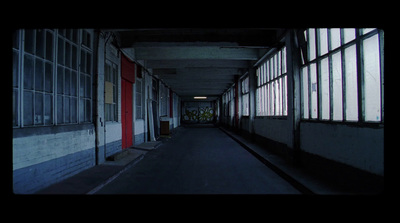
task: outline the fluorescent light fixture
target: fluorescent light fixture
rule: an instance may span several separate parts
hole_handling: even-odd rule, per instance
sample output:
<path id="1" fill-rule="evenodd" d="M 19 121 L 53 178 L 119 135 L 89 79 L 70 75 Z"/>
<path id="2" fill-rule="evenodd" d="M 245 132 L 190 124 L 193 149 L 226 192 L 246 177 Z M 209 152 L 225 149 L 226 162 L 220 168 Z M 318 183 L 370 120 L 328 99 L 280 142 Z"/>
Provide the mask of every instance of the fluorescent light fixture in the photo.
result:
<path id="1" fill-rule="evenodd" d="M 207 99 L 207 97 L 203 96 L 195 96 L 194 99 Z"/>

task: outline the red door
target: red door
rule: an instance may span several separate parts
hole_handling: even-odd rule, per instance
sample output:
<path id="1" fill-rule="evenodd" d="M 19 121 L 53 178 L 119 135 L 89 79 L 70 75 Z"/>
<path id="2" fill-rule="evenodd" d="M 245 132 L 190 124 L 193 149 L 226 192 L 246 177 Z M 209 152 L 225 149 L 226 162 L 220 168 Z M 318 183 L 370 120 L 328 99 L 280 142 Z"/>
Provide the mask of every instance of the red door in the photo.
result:
<path id="1" fill-rule="evenodd" d="M 133 100 L 132 93 L 133 87 L 132 83 L 122 78 L 121 94 L 122 100 L 121 106 L 122 136 L 122 149 L 124 149 L 128 148 L 133 145 L 132 134 L 132 125 L 133 111 L 132 106 Z"/>

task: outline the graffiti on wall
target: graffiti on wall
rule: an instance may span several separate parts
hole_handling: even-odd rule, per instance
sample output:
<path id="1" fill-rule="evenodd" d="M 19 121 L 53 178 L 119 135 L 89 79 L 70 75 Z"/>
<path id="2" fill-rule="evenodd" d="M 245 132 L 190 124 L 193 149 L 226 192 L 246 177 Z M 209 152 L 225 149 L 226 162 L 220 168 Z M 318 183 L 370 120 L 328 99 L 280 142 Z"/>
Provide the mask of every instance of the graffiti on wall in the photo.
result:
<path id="1" fill-rule="evenodd" d="M 198 120 L 198 109 L 197 107 L 195 108 L 185 108 L 185 111 L 183 115 L 183 120 L 186 121 L 193 122 Z"/>
<path id="2" fill-rule="evenodd" d="M 186 107 L 183 115 L 183 119 L 184 121 L 193 122 L 209 122 L 213 121 L 214 114 L 214 110 L 212 108 L 208 107 Z"/>
<path id="3" fill-rule="evenodd" d="M 201 122 L 208 122 L 213 120 L 213 118 L 214 112 L 212 108 L 207 107 L 201 108 L 200 106 L 198 114 L 198 120 Z"/>

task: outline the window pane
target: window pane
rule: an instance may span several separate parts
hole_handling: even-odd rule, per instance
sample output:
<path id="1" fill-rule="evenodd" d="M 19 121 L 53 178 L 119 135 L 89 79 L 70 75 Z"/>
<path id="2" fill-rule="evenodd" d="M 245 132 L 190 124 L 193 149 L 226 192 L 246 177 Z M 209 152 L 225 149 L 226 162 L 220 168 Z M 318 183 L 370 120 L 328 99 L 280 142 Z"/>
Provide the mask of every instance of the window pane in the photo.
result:
<path id="1" fill-rule="evenodd" d="M 62 94 L 64 93 L 64 68 L 59 66 L 58 65 L 57 74 L 57 93 Z"/>
<path id="2" fill-rule="evenodd" d="M 282 72 L 281 63 L 281 51 L 279 51 L 277 55 L 277 66 L 278 76 L 280 76 Z"/>
<path id="3" fill-rule="evenodd" d="M 35 115 L 34 124 L 43 124 L 43 94 L 41 93 L 35 93 Z"/>
<path id="4" fill-rule="evenodd" d="M 35 35 L 35 30 L 31 29 L 26 29 L 25 32 L 25 52 L 27 52 L 33 54 L 34 54 L 34 50 L 35 40 L 34 41 Z"/>
<path id="5" fill-rule="evenodd" d="M 279 78 L 276 83 L 277 85 L 277 115 L 282 115 L 282 78 Z"/>
<path id="6" fill-rule="evenodd" d="M 68 97 L 64 97 L 64 115 L 65 123 L 70 123 L 70 98 Z"/>
<path id="7" fill-rule="evenodd" d="M 330 37 L 331 43 L 331 50 L 333 50 L 340 46 L 340 29 L 338 28 L 332 28 L 331 30 L 330 28 L 331 39 Z"/>
<path id="8" fill-rule="evenodd" d="M 33 124 L 33 93 L 30 91 L 24 91 L 24 95 L 23 102 L 24 102 L 23 106 L 23 112 L 24 126 L 34 125 Z"/>
<path id="9" fill-rule="evenodd" d="M 70 81 L 71 83 L 70 71 L 69 69 L 65 69 L 64 85 L 65 86 L 64 93 L 64 94 L 69 95 L 70 95 Z"/>
<path id="10" fill-rule="evenodd" d="M 244 94 L 242 98 L 243 100 L 243 115 L 248 116 L 249 114 L 249 109 L 248 104 L 249 98 L 249 94 L 245 94 L 245 96 Z"/>
<path id="11" fill-rule="evenodd" d="M 341 58 L 341 54 L 342 53 L 338 52 L 332 55 L 332 68 L 333 92 L 333 120 L 339 120 L 341 121 L 343 117 L 342 106 L 342 71 Z"/>
<path id="12" fill-rule="evenodd" d="M 330 59 L 326 58 L 321 60 L 320 65 L 320 77 L 321 79 L 320 88 L 321 95 L 320 93 L 321 113 L 321 119 L 324 120 L 329 120 L 330 118 L 330 96 L 329 91 L 330 93 L 329 76 L 329 60 Z"/>
<path id="13" fill-rule="evenodd" d="M 59 95 L 57 97 L 57 123 L 64 123 L 63 112 L 64 111 L 63 104 L 64 106 L 63 100 L 63 96 Z"/>
<path id="14" fill-rule="evenodd" d="M 53 34 L 49 32 L 47 32 L 46 35 L 46 59 L 52 61 L 53 61 Z"/>
<path id="15" fill-rule="evenodd" d="M 365 29 L 361 29 L 361 31 L 362 35 L 366 34 L 376 29 L 377 28 L 363 28 Z"/>
<path id="16" fill-rule="evenodd" d="M 82 49 L 81 54 L 81 62 L 80 64 L 81 72 L 86 73 L 87 73 L 86 70 L 86 55 L 84 51 Z"/>
<path id="17" fill-rule="evenodd" d="M 76 96 L 77 96 L 77 73 L 76 71 L 72 71 L 71 74 L 71 95 Z"/>
<path id="18" fill-rule="evenodd" d="M 320 51 L 319 55 L 323 55 L 327 53 L 328 51 L 328 37 L 327 39 L 328 34 L 328 30 L 325 28 L 321 29 L 317 29 L 319 30 L 319 51 Z"/>
<path id="19" fill-rule="evenodd" d="M 316 49 L 315 44 L 316 46 L 315 35 L 315 29 L 309 29 L 308 32 L 309 39 L 308 42 L 309 58 L 308 57 L 309 61 L 310 61 L 316 58 Z"/>
<path id="20" fill-rule="evenodd" d="M 18 87 L 19 83 L 18 84 L 19 78 L 18 74 L 19 66 L 18 68 L 19 62 L 19 55 L 18 55 L 19 53 L 15 51 L 13 51 L 13 87 Z"/>
<path id="21" fill-rule="evenodd" d="M 105 121 L 111 121 L 110 116 L 110 108 L 111 104 L 105 104 Z"/>
<path id="22" fill-rule="evenodd" d="M 47 94 L 45 96 L 45 108 L 44 121 L 46 125 L 49 125 L 53 123 L 52 118 L 52 111 L 53 107 L 52 96 L 53 95 Z"/>
<path id="23" fill-rule="evenodd" d="M 85 106 L 84 108 L 85 104 L 83 99 L 80 99 L 79 102 L 79 117 L 80 123 L 84 122 L 84 118 L 85 116 L 84 117 L 85 112 L 84 114 Z M 106 107 L 107 109 L 107 105 L 106 103 Z M 105 111 L 107 112 L 107 110 Z M 107 115 L 107 113 L 105 114 Z"/>
<path id="24" fill-rule="evenodd" d="M 65 66 L 70 68 L 71 66 L 71 46 L 69 42 L 67 41 L 66 40 L 65 47 Z"/>
<path id="25" fill-rule="evenodd" d="M 71 115 L 71 123 L 77 123 L 77 99 L 72 97 L 70 99 Z"/>
<path id="26" fill-rule="evenodd" d="M 44 48 L 45 44 L 44 39 L 45 35 L 45 31 L 41 29 L 38 29 L 36 33 L 36 55 L 42 58 L 44 58 Z"/>
<path id="27" fill-rule="evenodd" d="M 91 80 L 90 76 L 87 76 L 86 79 L 86 93 L 85 97 L 90 98 L 91 98 Z M 118 91 L 113 91 L 116 92 Z"/>
<path id="28" fill-rule="evenodd" d="M 256 112 L 257 116 L 260 116 L 261 107 L 260 102 L 260 88 L 257 88 L 256 91 Z"/>
<path id="29" fill-rule="evenodd" d="M 87 69 L 86 72 L 87 74 L 91 74 L 91 64 L 92 66 L 91 61 L 92 61 L 91 58 L 91 53 L 87 53 L 86 56 L 87 54 L 87 58 L 86 62 L 87 66 L 86 65 Z"/>
<path id="30" fill-rule="evenodd" d="M 283 101 L 284 99 L 283 103 L 284 107 L 283 108 L 283 115 L 288 115 L 287 111 L 288 107 L 287 91 L 287 75 L 285 75 L 284 78 L 284 82 Z"/>
<path id="31" fill-rule="evenodd" d="M 268 104 L 269 102 L 271 107 L 271 111 L 270 115 L 275 115 L 275 105 L 274 101 L 275 95 L 275 87 L 273 83 L 273 82 L 268 86 L 270 87 L 269 96 L 269 100 Z"/>
<path id="32" fill-rule="evenodd" d="M 71 61 L 72 63 L 71 65 L 72 69 L 77 70 L 77 60 L 78 56 L 77 51 L 77 47 L 74 45 L 72 45 L 72 57 Z"/>
<path id="33" fill-rule="evenodd" d="M 64 65 L 64 40 L 62 38 L 58 38 L 58 58 L 57 60 L 58 64 Z"/>
<path id="34" fill-rule="evenodd" d="M 79 85 L 80 91 L 80 96 L 83 97 L 84 97 L 84 92 L 85 94 L 84 90 L 85 86 L 85 77 L 82 73 L 80 76 L 80 81 Z"/>
<path id="35" fill-rule="evenodd" d="M 286 61 L 286 47 L 284 47 L 282 51 L 282 74 L 286 73 L 287 72 Z"/>
<path id="36" fill-rule="evenodd" d="M 53 92 L 53 67 L 51 63 L 47 63 L 46 61 L 45 66 L 45 91 L 48 92 Z"/>
<path id="37" fill-rule="evenodd" d="M 273 58 L 274 64 L 274 77 L 275 79 L 278 75 L 278 67 L 277 54 L 275 54 Z"/>
<path id="38" fill-rule="evenodd" d="M 32 56 L 26 55 L 25 54 L 24 61 L 24 88 L 27 89 L 33 89 L 34 77 L 34 60 Z"/>
<path id="39" fill-rule="evenodd" d="M 302 116 L 304 119 L 308 119 L 309 117 L 309 111 L 308 92 L 308 67 L 306 66 L 302 68 L 301 78 L 302 86 L 301 90 L 302 96 L 301 94 L 302 102 Z"/>
<path id="40" fill-rule="evenodd" d="M 268 116 L 272 115 L 271 113 L 271 109 L 270 102 L 271 104 L 270 95 L 270 87 L 271 83 L 269 83 L 265 86 L 265 90 L 266 104 L 266 115 L 270 115 Z"/>
<path id="41" fill-rule="evenodd" d="M 44 67 L 43 62 L 42 60 L 37 58 L 36 60 L 35 69 L 35 90 L 42 91 L 44 90 L 44 78 Z"/>
<path id="42" fill-rule="evenodd" d="M 345 28 L 344 30 L 343 28 L 344 36 L 344 44 L 349 42 L 355 39 L 355 29 L 353 28 Z"/>
<path id="43" fill-rule="evenodd" d="M 364 59 L 363 63 L 364 77 L 364 83 L 365 117 L 366 121 L 381 121 L 381 89 L 380 66 L 380 58 L 379 43 L 378 34 L 377 34 L 363 41 L 363 53 Z"/>
<path id="44" fill-rule="evenodd" d="M 86 100 L 85 113 L 85 120 L 86 122 L 90 122 L 91 120 L 91 100 Z"/>
<path id="45" fill-rule="evenodd" d="M 357 121 L 358 119 L 358 102 L 357 79 L 357 64 L 356 49 L 356 45 L 353 45 L 345 49 L 345 84 L 346 90 L 345 88 L 346 95 L 345 93 L 346 101 L 346 108 L 345 112 L 346 116 L 346 120 Z"/>
<path id="46" fill-rule="evenodd" d="M 13 126 L 18 126 L 18 109 L 19 111 L 18 104 L 18 91 L 19 90 L 15 89 L 13 91 L 13 106 L 12 104 L 13 108 Z"/>
<path id="47" fill-rule="evenodd" d="M 311 88 L 311 118 L 315 119 L 316 118 L 318 117 L 318 97 L 317 80 L 317 76 L 316 63 L 312 63 L 310 66 L 310 70 Z"/>

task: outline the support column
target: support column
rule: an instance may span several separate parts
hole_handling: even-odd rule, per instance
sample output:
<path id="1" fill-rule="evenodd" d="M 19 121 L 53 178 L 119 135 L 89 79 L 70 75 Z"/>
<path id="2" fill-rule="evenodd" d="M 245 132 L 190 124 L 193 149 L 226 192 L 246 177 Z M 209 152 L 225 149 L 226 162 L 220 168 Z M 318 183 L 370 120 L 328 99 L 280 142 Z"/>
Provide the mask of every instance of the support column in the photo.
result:
<path id="1" fill-rule="evenodd" d="M 297 30 L 292 29 L 286 34 L 287 54 L 288 80 L 288 119 L 292 117 L 293 123 L 293 164 L 300 165 L 300 130 L 301 108 L 300 75 L 301 58 L 300 57 L 300 47 L 297 41 Z"/>
<path id="2" fill-rule="evenodd" d="M 239 90 L 238 92 L 239 86 L 239 76 L 237 75 L 235 75 L 235 86 L 234 90 L 235 92 L 235 109 L 234 107 L 235 127 L 238 131 L 239 129 Z"/>
<path id="3" fill-rule="evenodd" d="M 104 108 L 104 77 L 105 55 L 105 44 L 104 33 L 99 31 L 96 33 L 98 38 L 97 43 L 96 50 L 94 64 L 95 64 L 94 69 L 95 67 L 94 76 L 94 102 L 93 109 L 94 107 L 95 118 L 96 154 L 95 153 L 96 159 L 96 165 L 105 162 L 105 148 L 104 144 L 105 140 L 105 131 Z"/>
<path id="4" fill-rule="evenodd" d="M 248 70 L 249 80 L 249 127 L 248 125 L 249 133 L 253 136 L 255 132 L 254 128 L 254 124 L 256 113 L 256 86 L 257 84 L 256 79 L 256 69 L 251 65 Z"/>

